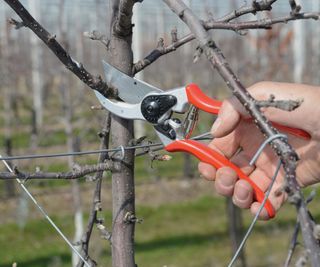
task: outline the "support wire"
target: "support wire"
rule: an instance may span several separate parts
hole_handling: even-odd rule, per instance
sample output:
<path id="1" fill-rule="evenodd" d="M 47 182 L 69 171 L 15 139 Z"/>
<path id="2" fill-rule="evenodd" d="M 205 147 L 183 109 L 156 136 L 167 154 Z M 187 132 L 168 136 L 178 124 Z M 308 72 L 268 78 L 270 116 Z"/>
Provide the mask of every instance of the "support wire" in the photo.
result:
<path id="1" fill-rule="evenodd" d="M 22 182 L 20 179 L 16 178 L 16 180 L 20 186 L 23 190 L 28 196 L 39 210 L 45 218 L 52 226 L 63 239 L 68 245 L 79 257 L 84 263 L 87 267 L 91 267 L 91 266 L 83 257 L 80 253 L 73 245 L 68 239 L 54 222 L 49 216 L 42 206 L 40 205 L 30 192 Z M 8 164 L 6 160 L 5 161 L 1 155 L 0 154 L 0 158 L 8 170 L 9 172 L 13 173 L 13 171 L 9 164 Z"/>

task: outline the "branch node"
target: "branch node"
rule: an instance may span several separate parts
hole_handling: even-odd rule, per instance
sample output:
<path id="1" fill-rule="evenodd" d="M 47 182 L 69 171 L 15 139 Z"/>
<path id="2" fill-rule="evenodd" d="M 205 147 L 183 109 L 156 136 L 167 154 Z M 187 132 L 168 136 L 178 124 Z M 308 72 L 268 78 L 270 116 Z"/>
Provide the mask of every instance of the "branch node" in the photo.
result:
<path id="1" fill-rule="evenodd" d="M 301 196 L 297 191 L 293 193 L 291 191 L 288 185 L 287 187 L 286 185 L 285 190 L 288 194 L 289 192 L 289 196 L 288 199 L 289 203 L 297 206 L 302 201 Z"/>
<path id="2" fill-rule="evenodd" d="M 106 240 L 111 241 L 112 234 L 111 236 L 111 234 L 107 229 L 102 223 L 98 222 L 97 225 L 97 227 L 101 235 L 101 239 L 102 238 Z"/>
<path id="3" fill-rule="evenodd" d="M 203 48 L 199 46 L 196 48 L 196 51 L 193 57 L 193 63 L 196 63 L 200 58 L 203 52 Z"/>
<path id="4" fill-rule="evenodd" d="M 151 168 L 153 168 L 153 165 L 154 161 L 168 161 L 172 159 L 172 156 L 165 154 L 164 155 L 160 154 L 155 154 L 151 149 L 148 153 L 151 159 Z"/>
<path id="5" fill-rule="evenodd" d="M 104 35 L 98 31 L 96 30 L 91 31 L 93 32 L 83 32 L 83 36 L 92 40 L 96 40 L 101 42 L 107 49 L 109 49 L 110 41 L 110 40 L 105 38 L 105 35 Z"/>
<path id="6" fill-rule="evenodd" d="M 93 105 L 89 108 L 92 110 L 104 110 L 105 108 L 101 105 Z"/>
<path id="7" fill-rule="evenodd" d="M 157 44 L 157 49 L 163 49 L 164 47 L 164 39 L 161 37 L 160 37 Z"/>
<path id="8" fill-rule="evenodd" d="M 103 131 L 98 132 L 98 137 L 102 139 L 103 138 L 105 138 L 108 134 L 109 133 L 105 130 L 101 130 Z"/>
<path id="9" fill-rule="evenodd" d="M 298 14 L 301 10 L 301 6 L 297 4 L 295 0 L 289 0 L 289 2 L 291 9 L 290 15 L 294 16 Z"/>
<path id="10" fill-rule="evenodd" d="M 124 222 L 128 224 L 141 223 L 143 222 L 143 219 L 141 219 L 137 218 L 133 212 L 130 211 L 126 213 L 124 218 Z"/>
<path id="11" fill-rule="evenodd" d="M 23 27 L 26 27 L 26 24 L 22 21 L 18 21 L 12 18 L 10 19 L 8 19 L 9 24 L 13 25 L 16 30 L 17 30 Z"/>
<path id="12" fill-rule="evenodd" d="M 55 34 L 53 35 L 49 35 L 48 37 L 48 41 L 47 39 L 48 43 L 49 43 L 55 40 L 56 39 L 56 35 Z M 68 67 L 67 66 L 67 68 L 68 68 Z"/>
<path id="13" fill-rule="evenodd" d="M 178 41 L 177 32 L 177 27 L 174 27 L 171 31 L 171 42 L 174 43 Z"/>
<path id="14" fill-rule="evenodd" d="M 131 139 L 128 143 L 129 146 L 135 146 L 140 145 L 144 142 L 147 137 L 148 136 L 143 136 L 141 137 L 140 137 L 136 139 Z"/>

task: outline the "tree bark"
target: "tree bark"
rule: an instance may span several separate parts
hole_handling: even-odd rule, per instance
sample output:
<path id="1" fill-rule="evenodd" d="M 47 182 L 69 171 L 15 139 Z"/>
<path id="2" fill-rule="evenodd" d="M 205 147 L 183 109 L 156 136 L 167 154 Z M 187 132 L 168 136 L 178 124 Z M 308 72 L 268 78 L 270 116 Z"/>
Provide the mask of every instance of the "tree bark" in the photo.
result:
<path id="1" fill-rule="evenodd" d="M 135 267 L 134 250 L 134 231 L 135 225 L 134 220 L 128 220 L 129 217 L 134 217 L 135 211 L 134 171 L 134 150 L 126 150 L 123 160 L 116 160 L 115 165 L 116 171 L 113 172 L 112 177 L 113 225 L 112 232 L 112 266 L 117 267 Z M 131 49 L 132 37 L 132 27 L 131 22 L 133 1 L 112 0 L 112 12 L 110 25 L 111 29 L 111 34 L 108 58 L 109 63 L 128 75 L 132 75 L 133 54 Z M 112 115 L 111 129 L 112 147 L 116 147 L 122 145 L 126 146 L 133 138 L 133 122 Z"/>

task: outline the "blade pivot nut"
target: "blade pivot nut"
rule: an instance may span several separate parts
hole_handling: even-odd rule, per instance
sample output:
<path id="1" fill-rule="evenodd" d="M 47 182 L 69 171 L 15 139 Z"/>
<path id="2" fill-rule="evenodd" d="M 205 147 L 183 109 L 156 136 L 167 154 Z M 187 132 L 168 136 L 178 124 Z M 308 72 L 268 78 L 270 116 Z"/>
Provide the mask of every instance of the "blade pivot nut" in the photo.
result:
<path id="1" fill-rule="evenodd" d="M 177 99 L 175 96 L 169 95 L 150 95 L 146 97 L 145 97 L 141 103 L 141 112 L 145 119 L 149 122 L 153 124 L 157 124 L 159 119 L 167 112 L 177 103 Z"/>

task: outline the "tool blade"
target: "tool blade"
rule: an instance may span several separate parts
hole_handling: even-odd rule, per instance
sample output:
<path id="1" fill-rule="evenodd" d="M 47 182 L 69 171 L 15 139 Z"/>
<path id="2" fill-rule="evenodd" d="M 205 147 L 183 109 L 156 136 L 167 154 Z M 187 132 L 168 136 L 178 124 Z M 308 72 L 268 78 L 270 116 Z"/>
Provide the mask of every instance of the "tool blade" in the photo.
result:
<path id="1" fill-rule="evenodd" d="M 102 61 L 107 84 L 112 86 L 118 89 L 118 95 L 123 101 L 134 104 L 140 103 L 144 97 L 148 94 L 153 92 L 156 93 L 162 93 L 162 90 L 144 82 L 134 78 L 130 77 L 104 61 Z"/>
<path id="2" fill-rule="evenodd" d="M 132 104 L 120 101 L 112 101 L 109 99 L 105 97 L 100 93 L 98 91 L 94 90 L 95 94 L 99 101 L 102 106 L 112 113 L 120 117 L 128 119 L 137 120 L 144 120 L 144 118 L 141 112 L 140 108 L 140 104 Z"/>

